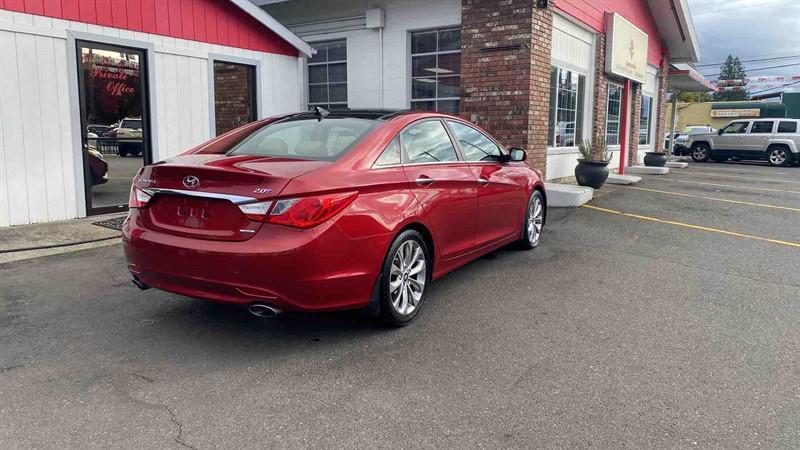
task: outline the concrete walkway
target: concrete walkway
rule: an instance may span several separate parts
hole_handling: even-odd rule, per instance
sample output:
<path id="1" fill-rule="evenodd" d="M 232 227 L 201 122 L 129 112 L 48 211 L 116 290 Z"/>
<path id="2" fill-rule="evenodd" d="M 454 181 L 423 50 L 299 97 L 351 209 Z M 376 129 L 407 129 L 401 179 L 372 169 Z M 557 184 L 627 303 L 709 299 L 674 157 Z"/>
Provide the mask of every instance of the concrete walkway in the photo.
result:
<path id="1" fill-rule="evenodd" d="M 119 231 L 95 225 L 93 223 L 118 217 L 125 215 L 117 213 L 109 215 L 93 216 L 89 218 L 65 221 L 0 228 L 0 264 L 39 257 L 116 244 L 120 235 Z M 32 249 L 23 251 L 20 249 Z"/>

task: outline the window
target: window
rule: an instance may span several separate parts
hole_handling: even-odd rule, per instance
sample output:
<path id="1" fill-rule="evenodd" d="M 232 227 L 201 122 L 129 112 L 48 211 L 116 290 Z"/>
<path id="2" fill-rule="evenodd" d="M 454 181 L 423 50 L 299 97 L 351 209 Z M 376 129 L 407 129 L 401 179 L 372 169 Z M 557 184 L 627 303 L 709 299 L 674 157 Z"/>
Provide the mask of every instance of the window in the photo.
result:
<path id="1" fill-rule="evenodd" d="M 430 120 L 412 126 L 402 132 L 401 137 L 404 148 L 409 159 L 407 163 L 424 163 L 457 161 L 458 159 L 455 149 L 442 123 L 437 120 Z"/>
<path id="2" fill-rule="evenodd" d="M 585 76 L 562 68 L 551 67 L 551 76 L 550 107 L 548 145 L 556 147 L 575 147 L 583 140 L 583 110 L 585 86 Z"/>
<path id="3" fill-rule="evenodd" d="M 797 131 L 797 122 L 785 121 L 781 121 L 778 126 L 777 133 L 796 133 Z"/>
<path id="4" fill-rule="evenodd" d="M 232 148 L 227 154 L 232 155 L 249 155 L 331 161 L 337 160 L 373 129 L 378 122 L 371 120 L 349 117 L 328 117 L 320 121 L 314 114 L 307 114 L 269 124 L 259 129 Z"/>
<path id="5" fill-rule="evenodd" d="M 382 166 L 397 165 L 401 163 L 401 149 L 399 137 L 394 138 L 375 163 L 375 166 Z"/>
<path id="6" fill-rule="evenodd" d="M 620 123 L 622 94 L 623 88 L 622 86 L 609 83 L 608 88 L 607 114 L 606 123 L 606 139 L 607 145 L 620 145 Z"/>
<path id="7" fill-rule="evenodd" d="M 775 121 L 757 121 L 753 123 L 750 133 L 752 134 L 757 133 L 772 133 L 773 126 Z"/>
<path id="8" fill-rule="evenodd" d="M 741 134 L 745 133 L 748 127 L 749 122 L 734 122 L 726 126 L 723 130 L 723 134 Z"/>
<path id="9" fill-rule="evenodd" d="M 308 93 L 310 106 L 320 106 L 329 110 L 342 109 L 347 109 L 347 51 L 346 40 L 339 40 L 311 44 L 317 52 L 313 57 L 308 59 Z"/>
<path id="10" fill-rule="evenodd" d="M 499 146 L 493 141 L 481 132 L 474 128 L 459 122 L 451 121 L 447 121 L 459 142 L 465 158 L 468 161 L 474 162 L 485 161 L 497 161 L 497 159 L 502 153 Z"/>
<path id="11" fill-rule="evenodd" d="M 257 117 L 256 67 L 251 65 L 232 63 L 224 61 L 213 61 L 214 85 L 215 131 L 217 136 L 246 124 L 255 121 Z"/>
<path id="12" fill-rule="evenodd" d="M 639 127 L 639 145 L 646 145 L 650 144 L 650 124 L 652 116 L 652 102 L 653 98 L 650 96 L 642 95 L 641 100 Z"/>
<path id="13" fill-rule="evenodd" d="M 457 114 L 459 110 L 460 100 L 461 32 L 460 28 L 411 33 L 411 63 L 412 69 L 411 88 L 412 92 L 411 108 Z"/>

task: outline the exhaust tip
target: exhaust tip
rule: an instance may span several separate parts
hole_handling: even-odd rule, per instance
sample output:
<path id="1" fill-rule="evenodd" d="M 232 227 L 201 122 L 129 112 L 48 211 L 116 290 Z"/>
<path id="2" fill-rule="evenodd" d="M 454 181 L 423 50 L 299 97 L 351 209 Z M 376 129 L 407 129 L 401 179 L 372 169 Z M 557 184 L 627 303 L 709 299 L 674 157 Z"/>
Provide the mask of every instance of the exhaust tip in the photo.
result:
<path id="1" fill-rule="evenodd" d="M 271 318 L 276 316 L 282 313 L 282 310 L 273 306 L 266 304 L 256 303 L 249 306 L 248 311 L 255 316 L 262 318 Z"/>
<path id="2" fill-rule="evenodd" d="M 133 277 L 133 279 L 131 280 L 133 284 L 141 290 L 147 290 L 151 288 L 151 286 L 150 286 L 138 279 L 138 277 Z"/>

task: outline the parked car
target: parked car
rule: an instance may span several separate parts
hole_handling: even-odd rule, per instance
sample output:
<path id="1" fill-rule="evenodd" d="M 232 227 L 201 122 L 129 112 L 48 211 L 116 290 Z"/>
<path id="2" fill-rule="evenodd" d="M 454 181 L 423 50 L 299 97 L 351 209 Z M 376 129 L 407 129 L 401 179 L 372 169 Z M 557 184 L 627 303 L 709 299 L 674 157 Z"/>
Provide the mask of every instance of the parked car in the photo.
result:
<path id="1" fill-rule="evenodd" d="M 248 124 L 174 158 L 144 167 L 132 185 L 129 215 L 123 226 L 124 249 L 134 281 L 140 288 L 154 287 L 179 294 L 247 306 L 254 315 L 271 316 L 284 310 L 311 311 L 369 308 L 387 323 L 402 326 L 415 318 L 423 305 L 429 282 L 489 252 L 513 243 L 524 249 L 538 247 L 546 216 L 546 195 L 541 172 L 525 164 L 526 154 L 522 149 L 506 149 L 482 129 L 457 117 L 431 112 L 318 111 L 294 114 Z"/>
<path id="2" fill-rule="evenodd" d="M 571 147 L 576 146 L 575 140 L 576 130 L 574 121 L 570 122 L 563 121 L 556 124 L 556 131 L 555 142 L 557 146 L 562 146 Z"/>
<path id="3" fill-rule="evenodd" d="M 664 149 L 669 149 L 670 139 L 670 134 L 669 132 L 665 134 L 664 141 Z M 680 134 L 679 130 L 673 134 L 673 139 L 677 139 L 680 135 Z"/>
<path id="4" fill-rule="evenodd" d="M 142 142 L 143 135 L 142 128 L 142 118 L 125 118 L 120 121 L 119 125 L 109 132 L 109 136 L 117 138 L 118 142 L 119 156 L 124 157 L 128 155 L 141 156 L 143 147 Z"/>
<path id="5" fill-rule="evenodd" d="M 87 132 L 92 133 L 99 137 L 105 137 L 108 132 L 112 130 L 112 127 L 108 125 L 91 124 L 87 126 Z"/>
<path id="6" fill-rule="evenodd" d="M 800 161 L 800 120 L 794 119 L 760 119 L 756 120 L 734 120 L 716 133 L 707 133 L 691 135 L 687 144 L 691 149 L 692 158 L 696 161 L 707 161 L 711 159 L 718 162 L 723 162 L 731 158 L 737 158 L 743 160 L 765 160 L 774 166 L 785 166 Z"/>
<path id="7" fill-rule="evenodd" d="M 691 154 L 690 150 L 687 144 L 690 135 L 705 133 L 715 133 L 716 131 L 714 128 L 708 125 L 690 125 L 685 127 L 675 139 L 673 149 L 673 154 L 677 156 L 690 156 Z"/>

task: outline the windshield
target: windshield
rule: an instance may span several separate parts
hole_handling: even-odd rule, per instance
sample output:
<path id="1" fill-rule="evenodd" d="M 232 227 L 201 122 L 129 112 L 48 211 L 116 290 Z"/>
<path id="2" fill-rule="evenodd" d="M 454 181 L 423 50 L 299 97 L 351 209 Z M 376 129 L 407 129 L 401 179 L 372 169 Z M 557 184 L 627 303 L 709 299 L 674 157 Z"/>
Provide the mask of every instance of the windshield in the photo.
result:
<path id="1" fill-rule="evenodd" d="M 137 129 L 137 130 L 142 129 L 142 123 L 141 119 L 134 120 L 130 119 L 126 119 L 121 122 L 120 127 L 120 128 Z"/>
<path id="2" fill-rule="evenodd" d="M 683 129 L 682 134 L 688 134 L 709 132 L 709 128 L 705 126 L 691 126 Z"/>
<path id="3" fill-rule="evenodd" d="M 329 117 L 319 121 L 314 115 L 271 123 L 259 129 L 230 150 L 227 155 L 247 155 L 296 158 L 310 160 L 335 161 L 352 148 L 379 123 L 373 120 L 348 117 Z"/>

